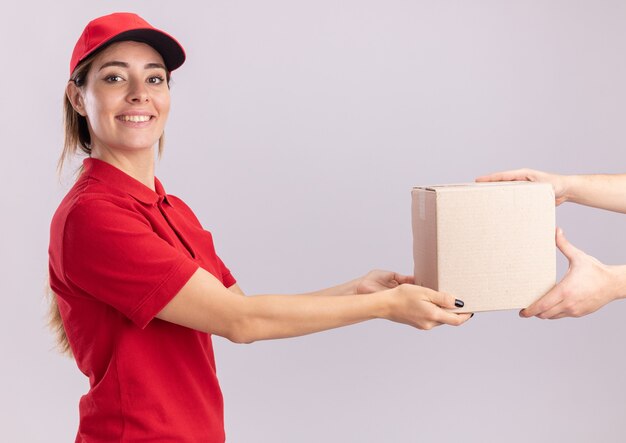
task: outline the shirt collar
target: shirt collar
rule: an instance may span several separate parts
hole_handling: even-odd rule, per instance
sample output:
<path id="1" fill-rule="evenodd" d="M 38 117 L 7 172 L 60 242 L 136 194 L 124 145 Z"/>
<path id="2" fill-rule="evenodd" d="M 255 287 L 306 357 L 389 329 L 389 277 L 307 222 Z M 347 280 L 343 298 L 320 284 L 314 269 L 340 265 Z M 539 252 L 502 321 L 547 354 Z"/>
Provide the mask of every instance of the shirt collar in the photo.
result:
<path id="1" fill-rule="evenodd" d="M 155 192 L 151 189 L 116 167 L 104 161 L 92 158 L 86 158 L 83 162 L 83 176 L 94 178 L 120 191 L 128 194 L 137 200 L 143 203 L 153 205 L 162 200 L 169 204 L 164 188 L 160 181 L 155 176 Z"/>

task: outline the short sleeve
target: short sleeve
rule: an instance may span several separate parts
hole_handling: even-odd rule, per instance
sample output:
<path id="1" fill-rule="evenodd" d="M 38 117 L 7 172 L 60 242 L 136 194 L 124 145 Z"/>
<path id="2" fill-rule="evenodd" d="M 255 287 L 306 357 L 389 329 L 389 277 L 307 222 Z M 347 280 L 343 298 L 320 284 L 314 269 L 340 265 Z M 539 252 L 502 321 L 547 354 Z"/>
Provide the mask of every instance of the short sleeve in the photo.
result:
<path id="1" fill-rule="evenodd" d="M 217 260 L 219 269 L 221 274 L 223 283 L 226 288 L 230 287 L 236 283 L 236 280 L 229 269 L 226 266 L 220 258 L 221 257 L 217 256 Z"/>
<path id="2" fill-rule="evenodd" d="M 76 205 L 68 215 L 64 229 L 63 246 L 63 270 L 66 281 L 77 287 L 83 292 L 113 307 L 142 328 L 176 295 L 197 269 L 198 265 L 192 259 L 157 235 L 146 218 L 137 212 L 103 200 L 90 200 Z"/>

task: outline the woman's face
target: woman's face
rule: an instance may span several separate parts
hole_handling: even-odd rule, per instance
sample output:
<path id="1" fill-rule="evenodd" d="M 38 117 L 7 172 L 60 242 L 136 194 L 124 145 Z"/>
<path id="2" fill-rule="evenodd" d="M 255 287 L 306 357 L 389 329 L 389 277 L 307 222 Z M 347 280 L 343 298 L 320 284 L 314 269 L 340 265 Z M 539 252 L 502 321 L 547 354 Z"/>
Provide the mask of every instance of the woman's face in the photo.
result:
<path id="1" fill-rule="evenodd" d="M 87 118 L 92 144 L 92 153 L 97 154 L 100 150 L 125 151 L 150 150 L 162 135 L 170 107 L 170 97 L 166 77 L 166 69 L 161 55 L 149 45 L 131 41 L 126 41 L 113 44 L 96 56 L 87 75 L 86 84 L 83 88 L 76 88 L 73 103 L 78 112 Z"/>

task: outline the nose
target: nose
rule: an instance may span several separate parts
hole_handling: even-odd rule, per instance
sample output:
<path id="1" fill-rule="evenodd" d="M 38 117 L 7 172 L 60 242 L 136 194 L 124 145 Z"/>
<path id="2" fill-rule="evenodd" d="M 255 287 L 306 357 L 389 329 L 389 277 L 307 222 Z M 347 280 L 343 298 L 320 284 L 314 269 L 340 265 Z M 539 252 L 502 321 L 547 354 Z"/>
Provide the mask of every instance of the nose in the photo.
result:
<path id="1" fill-rule="evenodd" d="M 129 80 L 129 88 L 127 97 L 127 101 L 131 103 L 144 103 L 149 101 L 149 96 L 147 88 L 143 81 L 137 80 Z"/>

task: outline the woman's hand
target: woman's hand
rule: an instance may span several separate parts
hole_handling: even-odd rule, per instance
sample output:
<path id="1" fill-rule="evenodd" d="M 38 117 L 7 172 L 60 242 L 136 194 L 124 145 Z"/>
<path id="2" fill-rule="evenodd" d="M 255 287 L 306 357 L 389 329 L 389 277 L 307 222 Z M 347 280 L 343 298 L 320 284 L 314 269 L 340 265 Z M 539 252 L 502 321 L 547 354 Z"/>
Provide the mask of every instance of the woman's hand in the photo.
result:
<path id="1" fill-rule="evenodd" d="M 390 271 L 378 270 L 373 270 L 360 279 L 356 280 L 355 294 L 365 294 L 392 289 L 390 293 L 390 308 L 387 318 L 393 321 L 406 324 L 424 330 L 428 330 L 443 324 L 458 326 L 470 318 L 472 314 L 458 314 L 449 312 L 445 309 L 453 309 L 462 306 L 462 302 L 450 295 L 434 291 L 430 289 L 414 285 L 414 277 L 398 274 Z"/>
<path id="2" fill-rule="evenodd" d="M 392 321 L 409 325 L 422 330 L 429 330 L 437 326 L 444 324 L 459 326 L 469 319 L 473 314 L 466 313 L 458 314 L 450 312 L 445 309 L 453 309 L 462 306 L 462 302 L 447 294 L 411 284 L 401 284 L 391 291 L 390 298 L 389 311 L 385 318 Z"/>
<path id="3" fill-rule="evenodd" d="M 395 288 L 401 284 L 410 283 L 414 283 L 414 278 L 411 276 L 401 275 L 390 271 L 378 270 L 374 270 L 369 272 L 361 278 L 356 280 L 354 294 L 365 294 Z"/>
<path id="4" fill-rule="evenodd" d="M 557 206 L 567 201 L 568 180 L 566 176 L 548 173 L 530 169 L 519 169 L 494 173 L 476 178 L 476 182 L 516 181 L 526 181 L 544 183 L 548 183 L 552 185 L 555 195 L 555 205 Z"/>
<path id="5" fill-rule="evenodd" d="M 525 317 L 536 316 L 543 319 L 557 319 L 565 317 L 580 317 L 592 313 L 620 296 L 623 289 L 620 282 L 623 278 L 623 267 L 607 266 L 578 249 L 568 242 L 560 228 L 558 228 L 556 236 L 556 244 L 569 261 L 569 268 L 565 276 L 554 288 L 533 304 L 520 312 L 520 316 Z"/>

